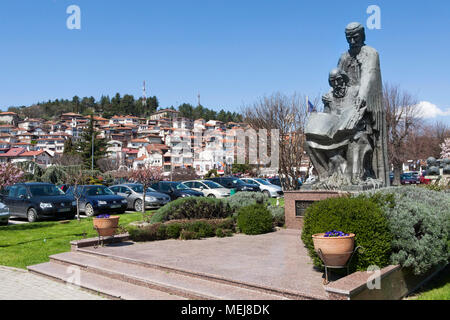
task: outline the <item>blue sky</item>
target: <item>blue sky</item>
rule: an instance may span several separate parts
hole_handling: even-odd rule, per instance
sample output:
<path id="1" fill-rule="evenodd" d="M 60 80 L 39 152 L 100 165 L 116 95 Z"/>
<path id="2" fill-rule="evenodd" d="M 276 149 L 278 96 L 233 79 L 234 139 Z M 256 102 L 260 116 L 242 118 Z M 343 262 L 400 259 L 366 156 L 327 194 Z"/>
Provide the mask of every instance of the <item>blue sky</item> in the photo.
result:
<path id="1" fill-rule="evenodd" d="M 445 0 L 415 1 L 377 1 L 349 0 L 345 1 L 231 0 L 226 1 L 212 0 L 157 1 L 145 0 L 2 0 L 0 4 L 0 37 L 2 41 L 0 83 L 0 108 L 4 110 L 9 106 L 27 105 L 40 101 L 77 96 L 94 96 L 97 100 L 103 94 L 112 96 L 117 92 L 140 96 L 143 79 L 147 81 L 149 94 L 158 96 L 162 107 L 176 105 L 186 102 L 196 104 L 199 91 L 203 105 L 211 108 L 238 111 L 242 105 L 251 103 L 259 97 L 278 91 L 289 94 L 295 92 L 313 97 L 328 92 L 327 74 L 336 65 L 340 54 L 347 49 L 343 28 L 350 22 L 357 21 L 365 24 L 369 16 L 366 12 L 368 5 L 378 5 L 381 10 L 381 30 L 367 30 L 367 44 L 377 49 L 380 53 L 383 80 L 400 86 L 413 94 L 420 101 L 427 101 L 431 117 L 438 115 L 448 122 L 447 111 L 450 107 L 450 2 Z M 70 30 L 66 28 L 67 7 L 74 4 L 81 8 L 81 30 Z"/>

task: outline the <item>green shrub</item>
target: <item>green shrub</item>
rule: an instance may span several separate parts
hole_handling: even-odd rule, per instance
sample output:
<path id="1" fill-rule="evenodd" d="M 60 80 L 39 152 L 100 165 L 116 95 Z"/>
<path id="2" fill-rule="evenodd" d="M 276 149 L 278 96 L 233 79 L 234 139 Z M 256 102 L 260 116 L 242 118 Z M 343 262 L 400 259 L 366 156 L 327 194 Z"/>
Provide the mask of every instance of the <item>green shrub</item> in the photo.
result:
<path id="1" fill-rule="evenodd" d="M 152 241 L 168 239 L 197 239 L 216 236 L 218 229 L 221 229 L 224 236 L 231 236 L 235 230 L 235 221 L 231 217 L 224 219 L 209 219 L 187 220 L 175 220 L 162 223 L 159 222 L 142 227 L 128 226 L 127 229 L 131 240 L 138 242 L 147 241 Z"/>
<path id="2" fill-rule="evenodd" d="M 166 230 L 167 238 L 172 239 L 178 239 L 182 230 L 182 225 L 179 223 L 168 223 L 167 226 Z"/>
<path id="3" fill-rule="evenodd" d="M 260 204 L 254 204 L 246 207 L 242 207 L 238 212 L 237 219 L 237 224 L 241 232 L 250 235 L 254 235 L 261 234 L 273 231 L 273 219 L 272 215 L 268 209 L 264 205 Z"/>
<path id="4" fill-rule="evenodd" d="M 223 229 L 219 228 L 217 229 L 216 230 L 216 236 L 221 238 L 224 237 L 225 237 L 225 233 L 224 233 Z"/>
<path id="5" fill-rule="evenodd" d="M 332 198 L 316 202 L 309 207 L 305 213 L 303 230 L 301 238 L 306 246 L 315 266 L 322 268 L 323 264 L 321 260 L 315 251 L 312 236 L 314 234 L 336 230 L 355 234 L 355 246 L 362 246 L 364 249 L 364 253 L 354 255 L 351 266 L 352 270 L 366 271 L 370 265 L 376 265 L 381 268 L 389 265 L 390 261 L 392 235 L 389 229 L 387 218 L 379 206 L 376 201 L 360 197 L 356 198 L 341 197 L 339 198 Z"/>
<path id="6" fill-rule="evenodd" d="M 161 223 L 157 223 L 155 224 L 150 225 L 143 227 L 128 227 L 128 231 L 130 238 L 134 241 L 139 242 L 143 241 L 147 241 L 164 240 L 159 237 L 162 234 L 158 231 L 162 224 Z"/>
<path id="7" fill-rule="evenodd" d="M 150 221 L 151 223 L 164 222 L 172 220 L 189 219 L 216 219 L 225 218 L 231 216 L 232 212 L 228 204 L 224 200 L 199 197 L 189 197 L 187 198 L 180 198 L 167 204 L 161 208 L 151 217 Z"/>
<path id="8" fill-rule="evenodd" d="M 199 237 L 197 233 L 192 231 L 186 230 L 182 230 L 181 233 L 180 238 L 183 240 L 190 240 L 199 239 Z"/>
<path id="9" fill-rule="evenodd" d="M 271 213 L 273 218 L 273 223 L 274 227 L 283 227 L 285 224 L 285 212 L 283 207 L 271 206 L 269 206 L 268 209 Z"/>
<path id="10" fill-rule="evenodd" d="M 426 188 L 408 187 L 399 187 L 397 188 L 389 188 L 383 189 L 377 192 L 367 192 L 364 195 L 373 199 L 391 197 L 394 201 L 388 202 L 379 201 L 388 218 L 390 230 L 393 234 L 391 264 L 399 264 L 404 267 L 411 268 L 415 274 L 423 274 L 433 267 L 447 262 L 450 257 L 450 195 L 445 192 L 433 191 Z"/>
<path id="11" fill-rule="evenodd" d="M 227 198 L 226 197 L 226 201 L 229 205 L 235 216 L 237 216 L 237 212 L 243 207 L 245 207 L 256 204 L 264 204 L 267 206 L 269 203 L 269 198 L 265 194 L 258 192 L 237 192 L 237 193 Z"/>
<path id="12" fill-rule="evenodd" d="M 195 221 L 190 223 L 186 223 L 183 228 L 184 230 L 196 233 L 200 239 L 201 238 L 211 237 L 215 235 L 215 229 L 212 225 L 205 221 Z"/>

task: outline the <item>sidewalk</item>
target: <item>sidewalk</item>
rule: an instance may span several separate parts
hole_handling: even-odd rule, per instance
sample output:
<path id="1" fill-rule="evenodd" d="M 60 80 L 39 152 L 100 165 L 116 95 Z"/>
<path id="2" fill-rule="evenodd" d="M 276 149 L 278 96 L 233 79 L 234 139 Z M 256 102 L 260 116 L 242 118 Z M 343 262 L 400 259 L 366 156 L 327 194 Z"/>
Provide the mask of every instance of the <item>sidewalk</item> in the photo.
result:
<path id="1" fill-rule="evenodd" d="M 91 294 L 76 287 L 63 284 L 56 281 L 28 273 L 26 270 L 0 266 L 0 300 L 103 300 L 104 298 L 98 295 Z"/>

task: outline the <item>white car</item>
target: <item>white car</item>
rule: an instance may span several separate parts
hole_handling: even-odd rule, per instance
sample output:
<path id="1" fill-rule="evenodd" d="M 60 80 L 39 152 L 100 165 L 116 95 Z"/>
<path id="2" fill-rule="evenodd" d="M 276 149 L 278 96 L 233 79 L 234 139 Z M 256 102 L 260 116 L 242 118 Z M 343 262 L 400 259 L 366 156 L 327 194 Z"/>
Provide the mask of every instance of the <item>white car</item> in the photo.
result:
<path id="1" fill-rule="evenodd" d="M 280 197 L 284 195 L 283 191 L 281 187 L 270 183 L 266 180 L 261 178 L 242 178 L 240 179 L 246 183 L 251 184 L 257 186 L 259 186 L 260 190 L 269 197 Z"/>
<path id="2" fill-rule="evenodd" d="M 203 193 L 205 197 L 214 198 L 222 198 L 229 197 L 230 195 L 230 189 L 225 188 L 219 184 L 215 182 L 208 180 L 198 180 L 196 181 L 187 181 L 183 182 L 183 184 L 196 191 L 202 192 Z"/>

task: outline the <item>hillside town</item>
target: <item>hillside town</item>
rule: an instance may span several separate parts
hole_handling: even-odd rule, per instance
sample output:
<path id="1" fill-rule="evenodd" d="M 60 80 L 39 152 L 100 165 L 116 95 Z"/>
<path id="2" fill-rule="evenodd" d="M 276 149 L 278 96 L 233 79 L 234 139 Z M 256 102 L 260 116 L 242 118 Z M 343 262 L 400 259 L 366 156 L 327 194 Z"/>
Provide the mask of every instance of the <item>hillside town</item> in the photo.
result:
<path id="1" fill-rule="evenodd" d="M 171 109 L 164 109 L 155 112 L 148 118 L 142 118 L 134 116 L 114 116 L 109 119 L 98 116 L 93 116 L 97 138 L 107 140 L 106 158 L 115 169 L 123 168 L 136 169 L 146 167 L 161 167 L 166 174 L 177 168 L 194 168 L 197 175 L 202 176 L 212 169 L 216 169 L 219 174 L 224 174 L 227 166 L 233 164 L 238 151 L 237 142 L 237 131 L 249 129 L 246 123 L 224 122 L 217 120 L 191 119 L 179 116 L 179 111 Z M 12 163 L 32 161 L 44 167 L 49 167 L 64 154 L 65 143 L 70 139 L 74 144 L 82 138 L 83 130 L 87 130 L 91 117 L 75 113 L 64 113 L 57 119 L 49 121 L 27 118 L 22 120 L 15 112 L 1 112 L 0 117 L 0 163 Z"/>

